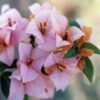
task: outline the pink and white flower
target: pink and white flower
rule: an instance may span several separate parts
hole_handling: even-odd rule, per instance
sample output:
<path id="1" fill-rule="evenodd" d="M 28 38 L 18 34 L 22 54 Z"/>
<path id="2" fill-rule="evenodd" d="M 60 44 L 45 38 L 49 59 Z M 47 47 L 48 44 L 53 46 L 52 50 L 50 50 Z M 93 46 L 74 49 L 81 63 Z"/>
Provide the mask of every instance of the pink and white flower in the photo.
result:
<path id="1" fill-rule="evenodd" d="M 14 59 L 14 47 L 10 41 L 11 34 L 10 31 L 4 30 L 0 30 L 0 61 L 1 61 L 6 64 L 9 65 L 11 65 Z"/>
<path id="2" fill-rule="evenodd" d="M 15 44 L 25 39 L 27 36 L 25 33 L 25 31 L 24 31 L 28 23 L 27 19 L 22 18 L 18 11 L 15 9 L 11 9 L 7 11 L 1 15 L 0 16 L 0 61 L 1 61 L 6 64 L 10 66 L 12 63 L 15 57 L 14 54 L 14 48 Z"/>
<path id="3" fill-rule="evenodd" d="M 58 62 L 55 60 L 57 60 L 55 56 L 56 55 L 51 54 L 47 59 L 45 62 L 44 67 L 45 73 L 48 74 L 49 77 L 54 84 L 56 88 L 56 90 L 65 90 L 69 83 L 71 79 L 73 74 L 75 73 L 77 66 L 78 60 L 76 58 L 62 59 Z"/>
<path id="4" fill-rule="evenodd" d="M 44 4 L 40 6 L 39 4 L 36 4 L 29 7 L 31 11 L 31 12 L 35 14 L 34 17 L 29 24 L 26 30 L 26 32 L 35 36 L 36 38 L 37 43 L 40 44 L 41 42 L 43 43 L 45 38 L 48 37 L 46 38 L 50 37 L 55 38 L 56 36 L 56 34 L 64 34 L 65 31 L 67 26 L 67 19 L 63 16 L 59 14 L 56 12 L 55 11 L 49 3 L 44 3 Z"/>
<path id="5" fill-rule="evenodd" d="M 32 54 L 32 46 L 30 44 L 20 43 L 19 48 L 19 60 L 17 65 L 18 67 L 18 69 L 12 74 L 11 79 L 11 85 L 10 92 L 8 100 L 14 100 L 14 95 L 16 98 L 16 100 L 22 100 L 22 99 L 25 93 L 26 94 L 30 96 L 34 96 L 40 98 L 38 97 L 44 98 L 48 98 L 53 96 L 54 92 L 54 87 L 53 83 L 49 80 L 49 78 L 45 76 L 37 70 L 36 69 L 35 70 L 36 66 L 34 63 L 34 56 Z M 14 88 L 14 84 L 16 87 L 17 90 L 19 90 L 14 92 L 13 88 L 14 90 L 15 86 Z M 17 95 L 16 95 L 13 93 L 17 92 Z M 19 85 L 19 89 L 17 89 L 17 85 L 18 87 Z"/>
<path id="6" fill-rule="evenodd" d="M 25 17 L 24 19 L 17 10 L 13 8 L 14 9 L 10 9 L 4 13 L 0 15 L 0 30 L 4 29 L 10 31 L 11 33 L 11 40 L 9 40 L 15 43 L 21 41 L 22 37 L 25 36 L 25 29 L 28 23 L 28 21 Z"/>

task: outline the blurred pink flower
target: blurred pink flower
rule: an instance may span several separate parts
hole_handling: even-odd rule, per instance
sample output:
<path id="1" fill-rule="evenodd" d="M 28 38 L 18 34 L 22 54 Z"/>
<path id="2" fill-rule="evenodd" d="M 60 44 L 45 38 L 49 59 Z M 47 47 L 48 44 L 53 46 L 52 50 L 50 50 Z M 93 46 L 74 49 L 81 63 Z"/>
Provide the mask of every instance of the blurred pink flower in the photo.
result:
<path id="1" fill-rule="evenodd" d="M 24 19 L 17 10 L 13 8 L 14 9 L 10 9 L 5 12 L 4 13 L 0 15 L 0 30 L 4 29 L 10 31 L 11 35 L 11 37 L 10 41 L 14 43 L 16 43 L 24 39 L 25 36 L 26 38 L 25 29 L 28 23 L 28 21 L 25 17 Z"/>
<path id="2" fill-rule="evenodd" d="M 71 79 L 73 74 L 75 73 L 77 66 L 78 60 L 76 58 L 62 59 L 61 59 L 58 63 L 56 58 L 55 55 L 52 54 L 50 55 L 49 56 L 46 60 L 44 65 L 44 69 L 45 71 L 48 75 L 52 82 L 55 84 L 56 90 L 65 90 L 69 83 Z"/>
<path id="3" fill-rule="evenodd" d="M 23 83 L 22 84 L 21 77 L 21 76 L 18 70 L 17 70 L 14 72 L 13 73 L 11 77 L 11 78 L 10 92 L 9 95 L 8 100 L 22 100 L 24 99 L 24 95 L 27 94 L 29 96 L 43 99 L 52 98 L 54 94 L 55 90 L 54 85 L 52 82 L 53 81 L 50 81 L 48 77 L 40 75 L 34 80 L 29 82 Z"/>
<path id="4" fill-rule="evenodd" d="M 20 69 L 20 73 L 22 78 L 22 82 L 24 83 L 29 82 L 33 80 L 38 77 L 38 73 L 37 72 L 34 68 L 33 62 L 34 64 L 34 58 L 32 56 L 32 48 L 31 44 L 24 43 L 20 43 L 19 46 L 19 55 L 18 68 Z"/>
<path id="5" fill-rule="evenodd" d="M 26 30 L 26 34 L 27 33 L 34 35 L 36 37 L 36 41 L 38 44 L 42 42 L 44 42 L 44 38 L 45 38 L 52 34 L 50 31 L 51 31 L 52 27 L 52 25 L 50 19 L 50 13 L 48 13 L 44 11 L 45 12 L 41 12 L 37 15 L 36 15 L 34 19 L 32 19 L 28 26 Z"/>
<path id="6" fill-rule="evenodd" d="M 30 96 L 34 96 L 40 98 L 38 97 L 45 98 L 49 98 L 53 96 L 54 92 L 54 86 L 52 82 L 51 82 L 47 76 L 45 76 L 39 71 L 35 69 L 38 66 L 33 63 L 35 63 L 34 56 L 32 53 L 32 46 L 30 44 L 20 43 L 19 46 L 19 60 L 17 65 L 18 67 L 18 69 L 12 74 L 11 79 L 11 86 L 10 90 L 9 99 L 7 100 L 15 100 L 13 99 L 15 95 L 16 99 L 17 100 L 22 100 L 22 99 L 25 93 L 26 94 Z M 15 85 L 17 90 L 19 90 L 14 92 L 13 92 L 14 90 L 13 85 Z M 17 89 L 17 86 L 19 86 L 19 89 Z M 17 94 L 18 95 L 13 94 L 16 92 Z"/>
<path id="7" fill-rule="evenodd" d="M 63 37 L 65 34 L 65 33 L 67 26 L 67 19 L 63 16 L 55 12 L 55 11 L 49 3 L 44 3 L 44 4 L 40 6 L 39 4 L 36 4 L 29 7 L 32 13 L 34 13 L 34 17 L 29 24 L 26 30 L 26 34 L 27 33 L 34 35 L 36 39 L 36 43 L 38 44 L 37 47 L 38 48 L 43 51 L 47 54 L 47 58 L 49 55 L 49 54 L 54 53 L 55 55 L 60 53 L 62 53 L 62 58 L 64 54 L 64 53 L 68 48 L 70 44 L 69 41 L 63 39 Z M 46 55 L 45 58 L 46 60 Z M 47 6 L 48 5 L 50 6 Z M 43 56 L 42 57 L 43 59 Z M 60 60 L 60 57 L 59 58 Z"/>
<path id="8" fill-rule="evenodd" d="M 31 11 L 31 12 L 35 14 L 34 17 L 29 24 L 26 30 L 26 32 L 35 36 L 36 38 L 37 43 L 40 44 L 42 42 L 44 42 L 44 39 L 50 37 L 55 38 L 56 36 L 56 34 L 62 34 L 60 35 L 64 34 L 67 26 L 67 19 L 63 16 L 59 14 L 56 12 L 55 11 L 51 5 L 47 2 L 40 6 L 39 4 L 35 4 L 29 7 Z"/>
<path id="9" fill-rule="evenodd" d="M 14 47 L 10 41 L 11 34 L 9 30 L 0 30 L 0 61 L 1 61 L 6 64 L 9 65 L 11 65 L 14 59 Z"/>
<path id="10" fill-rule="evenodd" d="M 11 9 L 7 11 L 1 15 L 0 16 L 0 61 L 1 61 L 10 66 L 12 63 L 15 57 L 14 54 L 14 49 L 15 43 L 17 43 L 25 39 L 27 36 L 24 31 L 28 23 L 27 19 L 22 18 L 18 11 L 15 9 Z"/>

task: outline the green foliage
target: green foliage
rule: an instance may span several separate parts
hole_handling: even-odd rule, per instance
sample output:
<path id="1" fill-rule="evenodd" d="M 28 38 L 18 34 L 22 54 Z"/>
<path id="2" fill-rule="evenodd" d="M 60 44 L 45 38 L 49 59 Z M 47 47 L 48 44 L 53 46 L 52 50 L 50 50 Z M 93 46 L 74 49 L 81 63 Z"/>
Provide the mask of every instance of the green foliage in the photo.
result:
<path id="1" fill-rule="evenodd" d="M 24 100 L 30 100 L 27 98 L 29 98 L 26 94 L 24 97 Z"/>
<path id="2" fill-rule="evenodd" d="M 94 73 L 94 70 L 91 60 L 87 57 L 84 58 L 85 62 L 84 69 L 83 71 L 86 76 L 90 82 L 92 82 Z"/>
<path id="3" fill-rule="evenodd" d="M 80 26 L 74 19 L 70 19 L 69 22 L 69 26 L 75 26 L 79 28 L 80 28 Z"/>
<path id="4" fill-rule="evenodd" d="M 6 68 L 5 63 L 4 65 L 1 61 L 0 66 L 0 73 L 4 71 Z"/>
<path id="5" fill-rule="evenodd" d="M 69 58 L 77 56 L 80 52 L 78 51 L 77 47 L 78 43 L 76 41 L 75 43 L 72 47 L 70 50 L 69 48 L 69 50 L 64 56 L 64 58 Z"/>
<path id="6" fill-rule="evenodd" d="M 10 85 L 10 81 L 9 77 L 11 74 L 12 73 L 8 71 L 4 71 L 6 72 L 2 73 L 0 78 L 2 79 L 0 79 L 1 85 L 1 89 L 5 97 L 8 97 Z"/>
<path id="7" fill-rule="evenodd" d="M 94 53 L 99 54 L 100 54 L 100 49 L 99 49 L 94 45 L 91 43 L 84 43 L 82 46 L 82 48 L 85 48 L 93 50 Z"/>

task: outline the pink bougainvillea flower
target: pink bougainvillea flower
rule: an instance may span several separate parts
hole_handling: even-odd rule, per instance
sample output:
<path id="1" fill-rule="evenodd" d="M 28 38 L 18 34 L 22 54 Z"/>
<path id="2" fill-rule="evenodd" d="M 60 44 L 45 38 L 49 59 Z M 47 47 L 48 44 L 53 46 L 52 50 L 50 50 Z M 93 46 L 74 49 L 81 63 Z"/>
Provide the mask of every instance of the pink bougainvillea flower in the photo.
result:
<path id="1" fill-rule="evenodd" d="M 32 46 L 30 44 L 20 43 L 19 48 L 19 56 L 20 60 L 18 62 L 18 70 L 17 70 L 12 74 L 11 79 L 12 80 L 11 83 L 11 85 L 9 99 L 7 100 L 15 100 L 13 99 L 15 95 L 16 98 L 16 100 L 22 100 L 22 99 L 25 93 L 26 94 L 30 96 L 34 96 L 40 98 L 38 97 L 44 98 L 48 98 L 53 96 L 54 92 L 54 87 L 53 83 L 49 80 L 49 78 L 43 75 L 37 70 L 35 68 L 33 62 L 34 64 L 34 59 L 33 57 L 35 56 L 31 55 L 32 53 Z M 17 95 L 14 94 L 13 90 L 14 92 L 13 88 L 14 84 L 16 86 L 16 90 L 18 85 L 19 87 L 18 91 L 16 91 Z M 19 91 L 21 92 L 18 92 Z"/>
<path id="2" fill-rule="evenodd" d="M 28 33 L 34 35 L 36 39 L 36 43 L 37 43 L 39 48 L 45 51 L 49 51 L 49 52 L 53 51 L 53 50 L 61 47 L 65 47 L 65 46 L 70 44 L 68 42 L 70 41 L 67 41 L 67 38 L 66 40 L 63 38 L 68 37 L 64 34 L 66 34 L 67 23 L 67 19 L 63 16 L 56 13 L 52 13 L 50 10 L 50 12 L 45 10 L 39 11 L 39 14 L 36 14 L 33 20 L 30 21 L 32 22 L 30 22 L 26 31 Z M 43 42 L 40 42 L 41 41 Z"/>
<path id="3" fill-rule="evenodd" d="M 55 90 L 55 87 L 51 80 L 50 81 L 49 77 L 42 75 L 44 76 L 42 76 L 45 81 L 46 86 L 45 90 L 40 94 L 36 96 L 41 99 L 41 98 L 46 99 L 48 99 L 53 98 Z"/>
<path id="4" fill-rule="evenodd" d="M 60 37 L 64 40 L 69 41 L 68 38 L 70 38 L 70 42 L 80 39 L 84 34 L 84 32 L 80 29 L 74 26 L 70 27 L 68 25 L 68 21 L 66 17 L 62 15 L 55 13 L 54 12 L 51 16 L 52 25 L 53 29 L 52 29 L 51 33 L 60 35 Z"/>
<path id="5" fill-rule="evenodd" d="M 4 26 L 9 27 L 13 29 L 16 28 L 13 26 L 17 25 L 15 23 L 19 21 L 21 18 L 21 16 L 19 12 L 15 9 L 10 9 L 8 10 L 2 14 L 0 16 L 0 28 L 3 28 Z M 15 15 L 16 15 L 16 16 L 15 17 Z"/>
<path id="6" fill-rule="evenodd" d="M 32 69 L 33 68 L 39 71 L 41 70 L 41 66 L 44 64 L 46 57 L 47 59 L 48 53 L 49 52 L 46 52 L 43 50 L 37 47 L 33 49 L 35 50 L 32 49 L 32 45 L 27 43 L 20 43 L 19 46 L 19 61 L 18 65 L 19 63 L 22 64 L 29 66 L 27 64 L 27 60 L 28 60 L 32 61 L 30 65 L 31 67 L 28 68 Z M 23 68 L 23 69 L 25 68 L 21 67 L 19 68 Z M 27 76 L 27 73 L 26 74 Z"/>
<path id="7" fill-rule="evenodd" d="M 43 75 L 42 74 L 37 77 L 37 78 L 32 81 L 24 83 L 21 81 L 21 75 L 19 70 L 17 70 L 14 72 L 13 73 L 11 77 L 10 94 L 9 92 L 9 95 L 8 100 L 22 100 L 24 99 L 24 95 L 27 94 L 29 96 L 35 97 L 38 98 L 52 98 L 54 94 L 55 89 L 54 87 L 54 83 L 53 85 L 52 81 L 50 81 L 48 77 Z"/>
<path id="8" fill-rule="evenodd" d="M 73 41 L 74 41 L 78 39 L 83 35 L 85 34 L 82 31 L 76 27 L 72 27 L 68 28 L 68 22 L 66 17 L 57 13 L 56 11 L 50 9 L 53 9 L 52 6 L 47 6 L 49 7 L 49 11 L 48 9 L 45 8 L 47 7 L 43 7 L 45 9 L 42 9 L 42 8 L 43 5 L 40 6 L 39 4 L 35 4 L 35 5 L 30 6 L 30 9 L 32 13 L 35 12 L 36 12 L 36 13 L 33 20 L 30 23 L 28 27 L 26 32 L 32 34 L 36 37 L 37 40 L 38 38 L 37 43 L 40 39 L 43 43 L 44 37 L 51 37 L 55 38 L 57 33 L 58 35 L 62 36 L 61 37 L 65 39 L 67 36 L 68 35 L 67 31 L 69 28 L 70 32 L 70 36 L 71 34 L 70 39 L 71 37 Z M 45 6 L 47 5 L 45 4 L 44 4 Z M 49 4 L 48 2 L 47 4 Z"/>
<path id="9" fill-rule="evenodd" d="M 66 29 L 67 25 L 67 19 L 63 16 L 59 14 L 56 12 L 55 11 L 49 3 L 47 3 L 40 6 L 39 4 L 32 5 L 30 8 L 32 13 L 35 12 L 36 12 L 35 16 L 34 17 L 29 24 L 27 29 L 26 32 L 35 36 L 38 44 L 42 42 L 44 42 L 44 40 L 46 37 L 50 37 L 55 38 L 56 34 L 60 34 L 63 35 Z M 47 6 L 48 5 L 50 6 Z"/>
<path id="10" fill-rule="evenodd" d="M 59 35 L 56 35 L 56 39 L 53 39 L 53 38 L 47 38 L 45 39 L 45 44 L 44 43 L 43 44 L 41 43 L 40 45 L 38 45 L 38 48 L 39 48 L 42 50 L 46 53 L 46 56 L 44 56 L 46 61 L 46 57 L 47 57 L 52 53 L 55 55 L 58 62 L 59 62 L 60 59 L 62 59 L 64 55 L 64 54 L 67 51 L 67 49 L 69 49 L 70 43 L 67 41 L 62 40 L 62 38 Z M 43 56 L 42 57 L 43 57 Z M 59 59 L 59 60 L 58 59 Z"/>
<path id="11" fill-rule="evenodd" d="M 52 23 L 53 30 L 52 30 L 54 34 L 59 34 L 60 36 L 64 36 L 65 34 L 65 33 L 67 26 L 68 22 L 66 17 L 62 15 L 56 13 L 52 14 L 51 18 L 52 20 L 51 19 Z"/>
<path id="12" fill-rule="evenodd" d="M 6 30 L 0 30 L 0 61 L 1 61 L 6 64 L 9 65 L 11 65 L 14 59 L 14 46 L 11 44 L 10 39 L 11 35 L 10 31 Z"/>
<path id="13" fill-rule="evenodd" d="M 45 43 L 42 43 L 35 48 L 37 50 L 33 52 L 35 53 L 34 54 L 35 58 L 39 58 L 37 59 L 41 61 L 38 62 L 37 60 L 38 67 L 41 62 L 41 65 L 39 66 L 42 66 L 37 68 L 42 68 L 43 64 L 44 66 L 45 61 L 50 54 L 52 53 L 57 57 L 55 58 L 57 63 L 58 62 L 63 58 L 65 52 L 69 49 L 70 43 L 68 41 L 64 41 L 59 35 L 56 35 L 56 39 L 52 38 L 45 38 L 44 42 L 45 40 Z"/>
<path id="14" fill-rule="evenodd" d="M 36 41 L 39 45 L 40 42 L 44 42 L 44 38 L 48 37 L 50 35 L 51 36 L 52 35 L 51 31 L 52 29 L 52 25 L 50 19 L 51 13 L 50 13 L 46 11 L 41 11 L 41 12 L 37 14 L 33 20 L 32 19 L 28 26 L 26 32 L 35 36 L 36 37 Z"/>
<path id="15" fill-rule="evenodd" d="M 13 8 L 14 9 L 10 9 L 5 12 L 4 13 L 0 15 L 0 30 L 5 29 L 5 30 L 9 30 L 11 34 L 11 38 L 10 41 L 14 43 L 18 42 L 22 40 L 23 37 L 23 40 L 26 35 L 25 32 L 24 33 L 26 27 L 28 23 L 28 20 L 22 17 L 19 12 L 15 9 Z"/>
<path id="16" fill-rule="evenodd" d="M 28 37 L 26 33 L 25 35 L 25 31 L 24 33 L 26 27 L 28 23 L 28 21 L 26 19 L 22 18 L 18 11 L 15 9 L 11 9 L 5 12 L 1 15 L 0 16 L 0 61 L 1 61 L 10 66 L 11 65 L 13 61 L 15 56 L 14 55 L 14 49 L 15 43 L 17 43 L 23 40 Z"/>
<path id="17" fill-rule="evenodd" d="M 43 99 L 46 98 L 52 98 L 54 94 L 55 90 L 54 84 L 52 82 L 49 78 L 50 77 L 45 76 L 41 74 L 37 77 L 37 79 L 31 82 L 26 83 L 25 87 L 26 93 L 27 95 L 32 96 Z"/>
<path id="18" fill-rule="evenodd" d="M 44 64 L 46 59 L 47 59 L 50 54 L 51 54 L 55 55 L 56 59 L 55 57 L 56 61 L 56 63 L 60 61 L 63 57 L 65 52 L 69 49 L 70 43 L 67 41 L 62 40 L 62 38 L 58 35 L 56 35 L 56 39 L 50 38 L 45 38 L 45 43 L 46 44 L 42 43 L 39 45 L 38 45 L 37 49 L 38 47 L 41 51 L 42 49 L 42 53 L 44 51 L 46 55 L 41 57 L 43 58 L 41 59 L 45 58 L 44 59 L 43 65 Z M 39 60 L 41 58 L 40 56 Z M 53 58 L 52 59 L 53 61 Z"/>
<path id="19" fill-rule="evenodd" d="M 52 54 L 50 55 L 49 56 L 46 61 L 44 65 L 45 70 L 45 74 L 46 72 L 49 76 L 52 82 L 55 84 L 56 90 L 65 90 L 65 89 L 68 85 L 70 81 L 73 74 L 74 73 L 77 66 L 78 60 L 75 58 L 65 59 L 61 59 L 57 64 L 55 57 L 53 56 L 56 56 Z"/>

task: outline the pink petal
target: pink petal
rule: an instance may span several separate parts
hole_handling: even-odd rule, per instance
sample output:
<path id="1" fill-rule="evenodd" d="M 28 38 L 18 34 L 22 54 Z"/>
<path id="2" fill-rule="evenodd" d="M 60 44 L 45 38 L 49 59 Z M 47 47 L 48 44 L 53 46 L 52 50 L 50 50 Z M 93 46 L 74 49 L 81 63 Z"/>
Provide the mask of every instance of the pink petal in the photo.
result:
<path id="1" fill-rule="evenodd" d="M 33 64 L 34 68 L 38 70 L 39 72 L 41 70 L 42 66 L 43 66 L 46 59 L 48 55 L 48 52 L 46 52 L 38 48 L 35 48 L 33 51 L 32 56 L 34 57 L 33 60 L 34 58 L 34 63 Z"/>
<path id="2" fill-rule="evenodd" d="M 51 15 L 52 13 L 46 10 L 42 10 L 42 11 L 38 13 L 35 17 L 35 20 L 39 29 L 40 25 L 40 23 L 45 22 L 46 22 L 46 32 L 48 33 L 52 28 Z"/>
<path id="3" fill-rule="evenodd" d="M 14 48 L 15 47 L 11 46 L 10 47 L 5 50 L 5 51 L 0 54 L 0 59 L 1 61 L 9 66 L 11 65 L 14 59 Z"/>
<path id="4" fill-rule="evenodd" d="M 10 30 L 14 31 L 16 29 L 17 25 L 17 23 L 12 26 L 8 26 L 4 27 L 8 30 Z"/>
<path id="5" fill-rule="evenodd" d="M 69 83 L 71 78 L 71 74 L 70 73 L 66 71 L 66 68 L 64 72 L 59 72 L 59 71 L 52 74 L 50 76 L 51 81 L 53 82 L 55 86 L 57 91 L 60 90 L 65 90 Z"/>
<path id="6" fill-rule="evenodd" d="M 67 26 L 67 20 L 64 16 L 55 14 L 53 15 L 52 16 L 52 23 L 54 30 L 56 34 L 60 34 L 64 33 L 65 30 Z"/>
<path id="7" fill-rule="evenodd" d="M 59 35 L 56 35 L 56 47 L 60 47 L 69 45 L 70 43 L 68 41 L 64 41 Z"/>
<path id="8" fill-rule="evenodd" d="M 71 33 L 73 37 L 73 41 L 80 39 L 84 34 L 79 28 L 72 26 L 74 27 L 70 27 Z"/>
<path id="9" fill-rule="evenodd" d="M 3 30 L 0 30 L 0 38 L 5 40 L 6 36 L 11 33 L 10 32 L 10 31 L 5 29 L 1 29 Z"/>
<path id="10" fill-rule="evenodd" d="M 16 72 L 15 70 L 10 77 L 10 79 L 18 79 L 16 80 L 21 81 L 21 77 L 20 72 L 17 68 Z"/>
<path id="11" fill-rule="evenodd" d="M 23 84 L 22 86 L 21 82 L 15 79 L 11 79 L 10 93 L 8 99 L 9 100 L 23 100 L 24 98 L 24 93 L 25 95 Z"/>
<path id="12" fill-rule="evenodd" d="M 40 94 L 37 96 L 35 97 L 42 99 L 40 98 L 45 99 L 49 99 L 54 97 L 54 90 L 50 87 L 48 87 L 47 91 L 49 92 L 45 92 L 45 91 Z"/>
<path id="13" fill-rule="evenodd" d="M 54 49 L 56 46 L 56 41 L 52 38 L 46 37 L 44 40 L 44 42 L 38 45 L 38 49 L 39 48 L 45 51 L 49 51 L 49 52 L 53 50 L 54 50 Z"/>
<path id="14" fill-rule="evenodd" d="M 38 78 L 37 76 L 37 79 L 31 82 L 26 83 L 26 87 L 25 85 L 26 89 L 25 87 L 26 91 L 26 95 L 27 94 L 30 96 L 35 96 L 41 94 L 45 88 L 45 84 L 42 78 L 41 77 L 40 75 Z"/>
<path id="15" fill-rule="evenodd" d="M 62 71 L 64 72 L 56 71 L 50 75 L 50 78 L 53 83 L 54 83 L 57 90 L 65 90 L 67 86 L 68 86 L 73 74 L 75 73 L 77 65 L 78 60 L 75 58 L 69 58 L 71 59 L 66 59 L 65 58 L 64 63 L 66 67 L 67 68 Z M 72 62 L 73 62 L 73 63 L 72 64 Z"/>
<path id="16" fill-rule="evenodd" d="M 77 64 L 79 60 L 80 59 L 76 59 L 75 57 L 71 58 L 66 59 L 68 58 L 64 59 L 64 63 L 71 69 L 75 70 L 77 66 Z M 72 62 L 73 62 L 73 63 L 72 64 Z"/>
<path id="17" fill-rule="evenodd" d="M 36 24 L 35 20 L 32 20 L 29 24 L 26 30 L 26 33 L 34 35 L 36 38 L 42 41 L 43 41 L 43 38 L 39 30 L 37 25 Z"/>
<path id="18" fill-rule="evenodd" d="M 62 59 L 62 54 L 59 54 L 61 53 L 55 54 L 51 53 L 47 58 L 45 61 L 44 66 L 45 67 L 49 67 L 56 64 L 57 63 L 59 63 Z"/>
<path id="19" fill-rule="evenodd" d="M 8 46 L 10 44 L 11 34 L 11 33 L 8 33 L 6 37 L 5 36 L 5 41 Z"/>
<path id="20" fill-rule="evenodd" d="M 21 18 L 21 16 L 19 12 L 15 9 L 11 9 L 9 10 L 0 16 L 0 23 L 2 23 L 6 22 L 7 23 L 8 22 L 8 18 L 12 18 L 11 19 L 14 23 L 14 21 L 18 22 Z M 15 15 L 16 15 L 16 16 L 15 17 Z"/>
<path id="21" fill-rule="evenodd" d="M 36 96 L 37 98 L 44 99 L 48 99 L 53 98 L 55 90 L 54 84 L 52 82 L 48 77 L 45 77 L 43 76 L 45 83 L 45 87 L 44 91 L 40 94 Z"/>
<path id="22" fill-rule="evenodd" d="M 9 65 L 11 65 L 14 59 L 14 47 L 12 46 L 10 46 L 7 51 L 7 56 L 9 60 Z"/>
<path id="23" fill-rule="evenodd" d="M 24 64 L 22 63 L 20 63 L 20 71 L 22 78 L 23 83 L 29 82 L 35 80 L 38 76 L 38 74 L 34 69 L 30 68 Z M 31 66 L 30 65 L 30 67 L 31 67 Z"/>
<path id="24" fill-rule="evenodd" d="M 53 53 L 51 53 L 46 60 L 44 65 L 45 67 L 49 67 L 55 64 L 56 62 L 54 58 L 54 57 Z"/>
<path id="25" fill-rule="evenodd" d="M 25 33 L 26 28 L 28 24 L 28 20 L 24 18 L 22 18 L 17 24 L 15 28 L 12 33 L 13 33 L 13 34 L 16 39 L 16 41 L 17 43 L 24 40 L 28 37 L 28 34 Z M 13 37 L 12 36 L 12 38 L 13 38 Z"/>
<path id="26" fill-rule="evenodd" d="M 49 11 L 43 10 L 41 12 L 37 13 L 37 16 L 36 14 L 35 19 L 39 26 L 40 21 L 41 22 L 47 22 L 47 24 L 50 19 L 50 17 L 51 13 Z M 50 22 L 49 23 L 50 25 Z"/>
<path id="27" fill-rule="evenodd" d="M 19 59 L 23 61 L 23 60 L 27 60 L 25 59 L 30 56 L 30 51 L 31 53 L 32 48 L 31 44 L 25 43 L 20 43 L 19 46 Z"/>
<path id="28" fill-rule="evenodd" d="M 41 49 L 37 47 L 33 50 L 32 54 L 33 58 L 37 60 L 42 58 L 46 58 L 47 57 L 49 53 L 48 52 Z"/>

